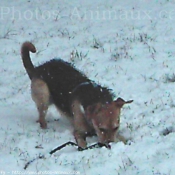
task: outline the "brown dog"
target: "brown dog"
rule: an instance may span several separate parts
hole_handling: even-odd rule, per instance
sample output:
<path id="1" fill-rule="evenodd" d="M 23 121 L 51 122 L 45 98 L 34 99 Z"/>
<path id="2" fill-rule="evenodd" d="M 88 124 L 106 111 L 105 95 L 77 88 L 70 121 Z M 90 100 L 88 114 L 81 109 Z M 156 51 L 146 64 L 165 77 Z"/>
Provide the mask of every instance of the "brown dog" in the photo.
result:
<path id="1" fill-rule="evenodd" d="M 125 139 L 117 134 L 119 128 L 120 120 L 120 111 L 123 105 L 127 103 L 131 103 L 133 101 L 125 101 L 119 97 L 117 100 L 113 100 L 114 96 L 110 89 L 101 86 L 92 81 L 79 71 L 74 68 L 74 66 L 60 59 L 54 59 L 39 66 L 35 68 L 30 59 L 29 51 L 36 52 L 35 46 L 29 42 L 24 42 L 21 48 L 21 54 L 24 66 L 31 80 L 31 89 L 32 97 L 37 107 L 39 114 L 39 123 L 42 128 L 46 128 L 47 126 L 45 118 L 48 108 L 50 104 L 54 104 L 60 110 L 67 115 L 73 116 L 74 131 L 74 135 L 78 145 L 83 148 L 86 147 L 86 136 L 93 135 L 97 134 L 100 143 L 106 143 L 115 141 L 116 136 L 125 143 Z"/>

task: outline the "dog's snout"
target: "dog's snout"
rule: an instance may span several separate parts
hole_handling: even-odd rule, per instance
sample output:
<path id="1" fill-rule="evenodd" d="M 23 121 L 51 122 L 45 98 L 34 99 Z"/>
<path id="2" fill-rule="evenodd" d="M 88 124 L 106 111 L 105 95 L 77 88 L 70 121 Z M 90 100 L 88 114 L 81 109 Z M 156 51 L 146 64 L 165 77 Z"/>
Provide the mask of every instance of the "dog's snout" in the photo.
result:
<path id="1" fill-rule="evenodd" d="M 112 142 L 114 142 L 114 140 L 110 139 L 107 141 L 108 144 Z"/>
<path id="2" fill-rule="evenodd" d="M 114 140 L 112 139 L 107 139 L 104 143 L 104 144 L 108 144 L 112 142 L 114 142 Z"/>

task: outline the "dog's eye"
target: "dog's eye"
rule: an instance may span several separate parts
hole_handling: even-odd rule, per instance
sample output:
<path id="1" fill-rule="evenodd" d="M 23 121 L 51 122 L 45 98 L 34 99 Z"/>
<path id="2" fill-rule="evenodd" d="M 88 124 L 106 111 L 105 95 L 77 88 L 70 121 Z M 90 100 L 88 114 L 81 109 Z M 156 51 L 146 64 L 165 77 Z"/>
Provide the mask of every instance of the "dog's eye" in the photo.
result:
<path id="1" fill-rule="evenodd" d="M 117 131 L 119 128 L 120 127 L 117 127 L 113 128 L 113 131 Z"/>
<path id="2" fill-rule="evenodd" d="M 108 130 L 104 128 L 100 128 L 98 129 L 102 132 L 106 132 Z"/>

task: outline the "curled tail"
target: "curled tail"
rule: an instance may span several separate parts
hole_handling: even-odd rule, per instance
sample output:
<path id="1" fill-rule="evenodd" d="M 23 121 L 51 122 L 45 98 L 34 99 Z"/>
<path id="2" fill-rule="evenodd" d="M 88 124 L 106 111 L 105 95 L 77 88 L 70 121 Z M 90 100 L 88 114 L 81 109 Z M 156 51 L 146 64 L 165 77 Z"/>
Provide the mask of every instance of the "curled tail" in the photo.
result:
<path id="1" fill-rule="evenodd" d="M 35 53 L 36 51 L 36 49 L 34 45 L 30 42 L 25 42 L 22 44 L 21 51 L 21 55 L 23 62 L 23 64 L 27 72 L 30 79 L 32 79 L 35 73 L 35 69 L 33 64 L 32 64 L 29 52 Z"/>

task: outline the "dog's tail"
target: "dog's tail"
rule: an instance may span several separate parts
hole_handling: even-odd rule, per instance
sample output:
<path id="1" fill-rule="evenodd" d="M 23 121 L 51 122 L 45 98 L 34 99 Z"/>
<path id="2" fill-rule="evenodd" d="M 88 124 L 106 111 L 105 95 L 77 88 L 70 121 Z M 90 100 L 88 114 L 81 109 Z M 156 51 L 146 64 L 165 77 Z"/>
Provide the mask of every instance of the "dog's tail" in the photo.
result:
<path id="1" fill-rule="evenodd" d="M 24 42 L 22 45 L 21 50 L 21 55 L 23 62 L 23 64 L 27 72 L 30 79 L 32 79 L 35 74 L 35 68 L 32 62 L 31 61 L 30 55 L 29 52 L 35 53 L 36 52 L 36 48 L 35 47 L 32 43 L 27 41 L 28 42 Z"/>

